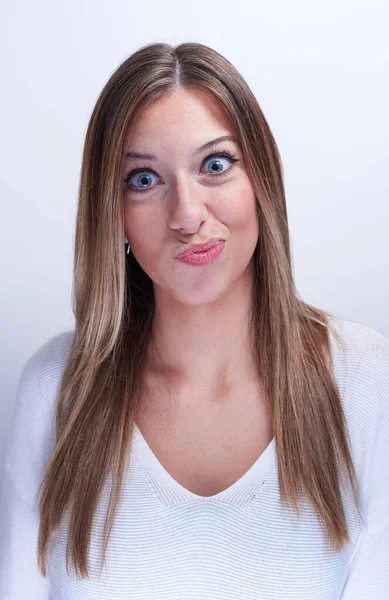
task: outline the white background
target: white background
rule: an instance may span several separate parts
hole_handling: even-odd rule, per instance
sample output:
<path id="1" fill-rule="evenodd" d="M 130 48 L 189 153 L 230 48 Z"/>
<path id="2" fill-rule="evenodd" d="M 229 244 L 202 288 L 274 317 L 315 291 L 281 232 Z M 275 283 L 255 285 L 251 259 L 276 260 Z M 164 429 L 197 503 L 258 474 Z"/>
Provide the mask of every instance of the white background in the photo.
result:
<path id="1" fill-rule="evenodd" d="M 91 0 L 43 1 L 13 0 L 2 5 L 0 29 L 1 59 L 1 221 L 2 292 L 1 297 L 2 338 L 1 343 L 0 466 L 2 462 L 3 441 L 11 419 L 20 370 L 29 356 L 52 336 L 74 326 L 71 297 L 75 216 L 83 143 L 88 121 L 100 91 L 117 66 L 142 45 L 160 40 L 174 45 L 186 41 L 206 43 L 229 59 L 245 78 L 255 94 L 275 136 L 283 162 L 296 285 L 305 301 L 349 319 L 361 321 L 389 337 L 389 234 L 388 134 L 389 130 L 389 5 L 387 1 L 359 0 L 279 0 L 204 2 Z"/>

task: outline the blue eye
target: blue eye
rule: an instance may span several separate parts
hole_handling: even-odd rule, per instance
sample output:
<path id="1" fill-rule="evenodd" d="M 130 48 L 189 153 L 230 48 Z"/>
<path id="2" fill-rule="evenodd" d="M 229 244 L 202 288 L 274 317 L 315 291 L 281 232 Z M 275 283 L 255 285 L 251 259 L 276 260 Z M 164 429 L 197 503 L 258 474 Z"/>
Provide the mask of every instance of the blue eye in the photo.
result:
<path id="1" fill-rule="evenodd" d="M 147 192 L 153 188 L 152 183 L 152 175 L 159 177 L 155 171 L 147 165 L 133 170 L 127 174 L 123 181 L 128 189 L 137 193 L 143 193 Z M 209 155 L 204 159 L 203 164 L 210 159 L 212 159 L 209 164 L 214 163 L 215 167 L 211 166 L 212 170 L 207 173 L 211 175 L 213 173 L 213 177 L 227 173 L 232 168 L 232 164 L 240 161 L 235 155 L 226 150 Z M 227 159 L 230 165 L 228 169 L 224 170 L 220 170 L 222 163 L 220 159 Z M 129 182 L 135 177 L 135 184 Z M 138 184 L 142 187 L 137 187 Z"/>
<path id="2" fill-rule="evenodd" d="M 152 174 L 158 178 L 157 174 L 145 167 L 134 170 L 126 176 L 126 177 L 123 181 L 132 190 L 136 192 L 146 192 L 150 189 L 149 185 L 152 181 L 150 182 Z M 129 183 L 131 179 L 136 177 L 136 183 L 143 187 L 136 187 L 132 184 Z"/>

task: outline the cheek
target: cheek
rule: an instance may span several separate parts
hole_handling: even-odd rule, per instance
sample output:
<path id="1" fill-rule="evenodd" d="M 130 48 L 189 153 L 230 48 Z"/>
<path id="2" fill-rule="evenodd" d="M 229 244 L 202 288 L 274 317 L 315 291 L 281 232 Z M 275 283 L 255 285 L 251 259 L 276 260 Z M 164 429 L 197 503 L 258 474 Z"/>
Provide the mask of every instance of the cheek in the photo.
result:
<path id="1" fill-rule="evenodd" d="M 130 242 L 131 248 L 131 252 L 145 273 L 154 281 L 157 279 L 157 275 L 154 271 L 160 255 L 161 241 L 158 237 L 161 233 L 161 227 L 156 225 L 155 221 L 148 218 L 142 211 L 136 210 L 127 210 L 124 216 L 124 224 L 125 232 Z"/>
<path id="2" fill-rule="evenodd" d="M 153 247 L 158 247 L 158 242 L 164 230 L 161 226 L 161 219 L 154 205 L 151 211 L 150 205 L 142 205 L 133 203 L 125 207 L 124 218 L 124 227 L 133 248 L 143 253 L 144 250 L 152 251 Z"/>
<path id="3" fill-rule="evenodd" d="M 249 180 L 244 179 L 228 190 L 228 195 L 223 197 L 220 202 L 219 220 L 223 222 L 233 231 L 253 231 L 258 229 L 258 219 L 257 200 L 253 189 Z"/>

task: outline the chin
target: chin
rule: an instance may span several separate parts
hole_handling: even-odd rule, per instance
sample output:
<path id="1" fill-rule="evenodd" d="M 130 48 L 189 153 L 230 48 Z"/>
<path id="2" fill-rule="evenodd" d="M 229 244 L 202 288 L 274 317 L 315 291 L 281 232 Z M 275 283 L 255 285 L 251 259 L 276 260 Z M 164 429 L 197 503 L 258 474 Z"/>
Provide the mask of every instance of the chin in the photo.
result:
<path id="1" fill-rule="evenodd" d="M 199 282 L 183 285 L 181 289 L 170 290 L 169 294 L 174 297 L 174 299 L 182 304 L 190 306 L 199 306 L 206 305 L 220 301 L 228 291 L 230 286 L 223 284 L 204 280 L 203 282 Z"/>

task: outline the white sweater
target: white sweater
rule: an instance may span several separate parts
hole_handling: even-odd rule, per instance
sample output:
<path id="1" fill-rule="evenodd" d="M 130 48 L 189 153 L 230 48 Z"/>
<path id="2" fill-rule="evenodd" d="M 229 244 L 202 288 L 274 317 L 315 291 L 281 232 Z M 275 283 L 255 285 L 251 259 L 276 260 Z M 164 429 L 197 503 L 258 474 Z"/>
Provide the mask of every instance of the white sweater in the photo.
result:
<path id="1" fill-rule="evenodd" d="M 368 326 L 340 319 L 336 323 L 345 342 L 344 350 L 333 343 L 335 370 L 350 432 L 352 455 L 358 476 L 365 526 L 359 526 L 350 492 L 344 499 L 351 542 L 343 551 L 336 553 L 327 546 L 324 532 L 313 509 L 304 502 L 300 521 L 293 511 L 280 504 L 276 444 L 274 438 L 260 457 L 242 477 L 227 489 L 211 497 L 202 497 L 183 488 L 163 467 L 136 427 L 129 470 L 125 482 L 124 494 L 108 546 L 107 567 L 99 579 L 97 574 L 104 521 L 109 498 L 110 477 L 106 482 L 92 534 L 90 557 L 91 574 L 89 580 L 77 580 L 72 570 L 66 574 L 66 535 L 65 524 L 54 539 L 49 559 L 49 576 L 45 580 L 38 572 L 36 561 L 38 514 L 32 500 L 54 443 L 54 402 L 73 336 L 73 331 L 61 332 L 38 349 L 24 365 L 20 378 L 13 424 L 8 436 L 0 511 L 0 600 L 105 600 L 271 600 L 389 600 L 389 340 Z"/>

